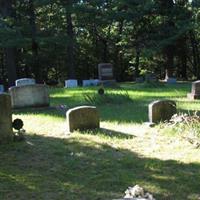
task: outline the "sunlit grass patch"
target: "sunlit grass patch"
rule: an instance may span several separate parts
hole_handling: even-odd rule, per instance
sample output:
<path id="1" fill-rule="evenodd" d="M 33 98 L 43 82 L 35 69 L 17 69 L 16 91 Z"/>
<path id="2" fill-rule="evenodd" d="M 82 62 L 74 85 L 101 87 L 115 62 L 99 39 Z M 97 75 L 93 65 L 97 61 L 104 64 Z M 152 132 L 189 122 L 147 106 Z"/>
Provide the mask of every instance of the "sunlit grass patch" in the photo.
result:
<path id="1" fill-rule="evenodd" d="M 101 128 L 94 131 L 75 132 L 70 135 L 66 135 L 66 119 L 65 112 L 62 107 L 69 109 L 75 106 L 88 104 L 84 97 L 85 94 L 96 95 L 99 87 L 75 88 L 76 89 L 50 88 L 51 108 L 47 109 L 26 109 L 14 111 L 13 119 L 20 118 L 24 121 L 24 128 L 26 131 L 26 141 L 19 143 L 15 143 L 0 146 L 0 191 L 0 199 L 65 199 L 69 200 L 116 199 L 122 198 L 127 187 L 139 184 L 154 195 L 158 199 L 173 199 L 177 200 L 190 199 L 194 199 L 199 196 L 200 179 L 198 175 L 200 172 L 200 151 L 177 134 L 180 127 L 176 126 L 177 130 L 171 130 L 162 123 L 153 128 L 150 128 L 142 123 L 148 121 L 148 104 L 152 101 L 159 99 L 170 99 L 175 100 L 177 104 L 178 112 L 190 112 L 199 110 L 199 101 L 191 101 L 187 100 L 187 94 L 190 90 L 190 84 L 158 85 L 157 87 L 146 85 L 130 83 L 120 84 L 121 88 L 105 88 L 106 94 L 111 95 L 116 103 L 109 103 L 95 104 L 100 114 L 101 124 Z M 127 101 L 119 94 L 127 94 L 131 101 Z M 181 128 L 179 132 L 184 131 Z"/>

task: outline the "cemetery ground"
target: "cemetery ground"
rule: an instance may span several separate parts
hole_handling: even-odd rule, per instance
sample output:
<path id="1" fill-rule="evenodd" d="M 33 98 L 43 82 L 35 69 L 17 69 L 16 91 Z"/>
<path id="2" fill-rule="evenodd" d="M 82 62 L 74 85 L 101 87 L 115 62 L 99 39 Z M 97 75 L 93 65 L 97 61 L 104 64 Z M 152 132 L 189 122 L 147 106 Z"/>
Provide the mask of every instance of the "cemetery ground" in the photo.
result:
<path id="1" fill-rule="evenodd" d="M 15 110 L 13 118 L 21 118 L 24 122 L 24 128 L 26 132 L 26 141 L 0 146 L 0 199 L 6 200 L 15 199 L 47 199 L 92 200 L 117 199 L 121 198 L 128 187 L 138 184 L 150 192 L 159 200 L 197 200 L 200 196 L 200 150 L 183 138 L 193 128 L 189 125 L 184 126 L 159 124 L 151 129 L 143 123 L 148 121 L 148 105 L 151 101 L 159 99 L 171 99 L 176 101 L 179 113 L 189 113 L 200 110 L 200 100 L 189 101 L 186 94 L 191 91 L 191 84 L 183 83 L 168 85 L 161 84 L 157 85 L 125 83 L 115 88 L 104 88 L 107 96 L 103 101 L 97 94 L 97 87 L 69 89 L 50 88 L 51 108 L 47 109 L 31 109 Z M 87 105 L 92 103 L 96 105 L 100 113 L 101 129 L 93 131 L 77 132 L 67 136 L 65 134 L 66 124 L 65 111 L 69 108 L 79 105 Z M 200 132 L 200 128 L 196 125 L 195 130 Z"/>

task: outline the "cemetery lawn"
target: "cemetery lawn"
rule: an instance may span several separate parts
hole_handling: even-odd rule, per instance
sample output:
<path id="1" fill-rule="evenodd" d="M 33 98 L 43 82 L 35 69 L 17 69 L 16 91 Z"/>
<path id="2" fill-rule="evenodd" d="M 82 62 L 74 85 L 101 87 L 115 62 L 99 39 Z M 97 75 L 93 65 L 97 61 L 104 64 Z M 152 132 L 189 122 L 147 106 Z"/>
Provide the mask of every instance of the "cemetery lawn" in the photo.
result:
<path id="1" fill-rule="evenodd" d="M 0 145 L 0 199 L 5 200 L 25 199 L 80 200 L 108 200 L 121 198 L 128 187 L 138 184 L 154 195 L 157 200 L 197 200 L 200 196 L 200 149 L 196 148 L 182 137 L 184 130 L 176 128 L 167 128 L 163 123 L 151 129 L 142 123 L 148 121 L 148 104 L 153 100 L 161 99 L 165 98 L 175 100 L 177 104 L 178 112 L 189 113 L 200 110 L 200 101 L 189 101 L 186 97 L 192 86 L 188 83 L 181 83 L 174 85 L 166 85 L 162 84 L 156 85 L 125 83 L 115 88 L 104 88 L 108 97 L 103 100 L 98 97 L 96 88 L 59 89 L 55 88 L 50 89 L 51 99 L 51 108 L 47 109 L 27 109 L 14 111 L 13 119 L 20 118 L 24 121 L 24 128 L 26 131 L 26 141 L 13 143 L 8 145 Z M 96 104 L 97 108 L 100 113 L 101 123 L 101 129 L 94 131 L 78 132 L 65 136 L 65 111 L 59 107 L 70 108 L 79 105 L 88 105 L 85 94 L 93 99 L 92 103 Z"/>

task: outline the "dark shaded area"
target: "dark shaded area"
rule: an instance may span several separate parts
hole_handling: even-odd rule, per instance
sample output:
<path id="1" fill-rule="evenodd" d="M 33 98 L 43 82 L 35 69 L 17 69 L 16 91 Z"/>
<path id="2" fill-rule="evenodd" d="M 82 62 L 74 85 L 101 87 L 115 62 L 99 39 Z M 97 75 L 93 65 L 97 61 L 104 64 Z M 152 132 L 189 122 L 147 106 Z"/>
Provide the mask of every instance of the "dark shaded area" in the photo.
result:
<path id="1" fill-rule="evenodd" d="M 106 144 L 102 144 L 97 142 L 91 143 L 87 139 L 81 138 L 78 139 L 74 138 L 63 139 L 35 136 L 27 136 L 27 142 L 15 143 L 8 145 L 0 145 L 0 161 L 0 198 L 5 200 L 10 199 L 62 199 L 101 200 L 119 198 L 124 195 L 124 190 L 129 186 L 133 186 L 139 184 L 153 193 L 156 199 L 169 200 L 173 199 L 180 200 L 195 199 L 199 193 L 200 181 L 199 172 L 200 174 L 200 163 L 194 163 L 187 164 L 172 160 L 165 161 L 153 158 L 145 158 L 138 154 L 125 149 L 114 148 Z"/>

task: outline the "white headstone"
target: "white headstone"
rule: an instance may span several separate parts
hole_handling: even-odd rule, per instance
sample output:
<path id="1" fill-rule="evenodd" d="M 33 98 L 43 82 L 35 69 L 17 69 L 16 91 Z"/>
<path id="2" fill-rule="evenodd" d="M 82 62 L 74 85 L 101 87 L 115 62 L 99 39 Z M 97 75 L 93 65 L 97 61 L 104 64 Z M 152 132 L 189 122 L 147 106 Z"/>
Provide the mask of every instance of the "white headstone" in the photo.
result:
<path id="1" fill-rule="evenodd" d="M 4 91 L 4 85 L 0 85 L 0 93 L 3 93 Z"/>
<path id="2" fill-rule="evenodd" d="M 16 86 L 32 85 L 36 84 L 36 83 L 35 79 L 27 78 L 21 78 L 23 79 L 19 79 L 15 81 Z"/>
<path id="3" fill-rule="evenodd" d="M 65 83 L 65 87 L 68 88 L 73 88 L 78 87 L 78 81 L 75 79 L 69 79 L 71 80 L 66 80 Z"/>

